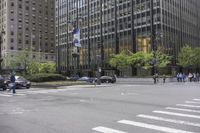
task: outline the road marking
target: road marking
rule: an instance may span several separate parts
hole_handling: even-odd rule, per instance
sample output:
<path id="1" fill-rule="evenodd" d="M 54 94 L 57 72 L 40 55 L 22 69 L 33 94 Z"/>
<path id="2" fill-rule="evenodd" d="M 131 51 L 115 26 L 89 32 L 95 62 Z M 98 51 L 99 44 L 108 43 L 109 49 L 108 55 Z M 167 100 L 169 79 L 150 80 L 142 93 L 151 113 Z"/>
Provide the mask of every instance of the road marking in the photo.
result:
<path id="1" fill-rule="evenodd" d="M 137 93 L 123 93 L 122 91 L 121 95 L 125 95 L 123 96 L 130 95 L 140 95 Z"/>
<path id="2" fill-rule="evenodd" d="M 200 106 L 191 105 L 183 104 L 176 104 L 176 106 L 191 107 L 192 108 L 200 108 Z"/>
<path id="3" fill-rule="evenodd" d="M 100 126 L 92 129 L 93 130 L 104 133 L 127 133 L 125 132 L 113 129 Z"/>
<path id="4" fill-rule="evenodd" d="M 13 95 L 7 94 L 0 94 L 0 96 L 11 97 Z"/>
<path id="5" fill-rule="evenodd" d="M 200 99 L 192 99 L 195 101 L 200 101 Z"/>
<path id="6" fill-rule="evenodd" d="M 194 133 L 192 132 L 187 131 L 176 129 L 166 127 L 160 126 L 149 124 L 138 122 L 126 120 L 120 120 L 122 121 L 118 121 L 118 123 L 127 124 L 127 125 L 131 125 L 139 127 L 141 127 L 154 130 L 165 132 L 170 133 Z"/>
<path id="7" fill-rule="evenodd" d="M 200 119 L 200 116 L 196 115 L 185 114 L 179 113 L 170 112 L 162 111 L 154 111 L 152 112 L 157 113 L 169 115 L 178 116 L 187 117 Z"/>
<path id="8" fill-rule="evenodd" d="M 200 104 L 200 102 L 189 101 L 185 101 L 185 103 L 192 104 Z"/>
<path id="9" fill-rule="evenodd" d="M 200 113 L 200 111 L 198 110 L 184 109 L 180 108 L 166 107 L 166 109 L 171 110 L 183 111 L 187 112 Z"/>
<path id="10" fill-rule="evenodd" d="M 149 119 L 161 121 L 169 122 L 178 124 L 187 125 L 191 126 L 200 127 L 200 123 L 194 123 L 186 121 L 179 120 L 171 119 L 160 117 L 153 116 L 147 115 L 140 114 L 142 115 L 137 115 L 137 117 Z"/>
<path id="11" fill-rule="evenodd" d="M 22 94 L 18 93 L 13 95 L 21 96 L 25 96 L 27 94 L 24 94 L 20 93 Z"/>

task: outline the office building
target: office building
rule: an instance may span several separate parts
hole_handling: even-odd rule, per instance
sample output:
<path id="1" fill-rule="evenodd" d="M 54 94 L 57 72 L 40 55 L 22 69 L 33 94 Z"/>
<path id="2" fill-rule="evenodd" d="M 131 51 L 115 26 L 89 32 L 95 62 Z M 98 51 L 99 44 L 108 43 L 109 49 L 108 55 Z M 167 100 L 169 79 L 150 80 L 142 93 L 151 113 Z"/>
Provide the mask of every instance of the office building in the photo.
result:
<path id="1" fill-rule="evenodd" d="M 31 49 L 33 58 L 36 58 L 37 55 L 40 54 L 40 61 L 55 61 L 55 38 L 54 40 L 55 35 L 54 33 L 55 29 L 54 24 L 55 4 L 55 0 L 0 0 L 0 32 L 4 31 L 5 34 L 2 34 L 2 38 L 1 53 L 2 57 L 8 56 L 9 57 L 14 57 L 16 53 L 22 50 L 27 49 Z"/>
<path id="2" fill-rule="evenodd" d="M 183 45 L 187 44 L 196 47 L 200 46 L 199 40 L 200 8 L 200 0 L 56 0 L 55 6 L 56 10 L 56 36 L 57 64 L 60 71 L 69 73 L 70 75 L 73 71 L 91 75 L 91 73 L 95 74 L 95 71 L 100 67 L 104 74 L 111 75 L 114 70 L 109 66 L 108 61 L 111 55 L 119 53 L 124 50 L 134 52 L 141 51 L 148 52 L 160 48 L 164 52 L 173 56 L 172 66 L 176 64 L 177 55 Z M 79 48 L 74 50 L 74 42 L 73 40 L 74 36 L 73 31 L 74 28 L 80 28 L 80 39 L 81 48 Z M 120 75 L 134 75 L 132 68 L 121 71 Z M 77 57 L 73 56 L 74 51 L 79 54 Z"/>

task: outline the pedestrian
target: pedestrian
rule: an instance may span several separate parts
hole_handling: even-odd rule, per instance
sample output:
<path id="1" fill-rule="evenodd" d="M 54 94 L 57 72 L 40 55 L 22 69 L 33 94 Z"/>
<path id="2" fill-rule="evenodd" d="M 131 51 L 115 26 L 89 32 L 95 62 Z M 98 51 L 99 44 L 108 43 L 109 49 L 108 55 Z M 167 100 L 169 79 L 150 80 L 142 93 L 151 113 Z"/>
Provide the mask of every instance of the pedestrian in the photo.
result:
<path id="1" fill-rule="evenodd" d="M 166 79 L 166 75 L 164 73 L 163 75 L 163 83 L 165 83 Z"/>
<path id="2" fill-rule="evenodd" d="M 176 76 L 178 83 L 180 81 L 179 78 L 179 74 L 178 72 Z"/>
<path id="3" fill-rule="evenodd" d="M 182 78 L 183 82 L 185 82 L 186 76 L 186 75 L 187 74 L 183 73 L 182 77 L 184 78 Z"/>
<path id="4" fill-rule="evenodd" d="M 9 82 L 10 86 L 10 90 L 13 90 L 13 94 L 17 93 L 16 92 L 15 90 L 16 88 L 15 79 L 16 81 L 15 77 L 15 73 L 13 73 L 15 72 L 11 73 L 10 80 L 10 84 Z"/>
<path id="5" fill-rule="evenodd" d="M 190 82 L 192 82 L 193 75 L 191 74 L 193 73 L 189 73 L 188 76 Z"/>
<path id="6" fill-rule="evenodd" d="M 200 75 L 198 72 L 196 74 L 197 80 L 198 83 L 200 79 Z"/>
<path id="7" fill-rule="evenodd" d="M 156 81 L 158 84 L 159 80 L 159 76 L 157 72 L 156 74 Z"/>
<path id="8" fill-rule="evenodd" d="M 154 84 L 156 84 L 156 75 L 154 74 L 153 76 Z"/>

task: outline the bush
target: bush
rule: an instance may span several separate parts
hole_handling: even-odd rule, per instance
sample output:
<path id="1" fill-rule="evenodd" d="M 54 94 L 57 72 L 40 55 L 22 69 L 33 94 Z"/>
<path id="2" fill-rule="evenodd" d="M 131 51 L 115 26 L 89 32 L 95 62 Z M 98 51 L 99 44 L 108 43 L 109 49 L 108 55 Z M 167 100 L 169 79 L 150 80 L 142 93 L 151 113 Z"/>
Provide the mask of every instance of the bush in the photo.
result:
<path id="1" fill-rule="evenodd" d="M 40 82 L 55 81 L 61 81 L 66 80 L 66 77 L 63 76 L 59 74 L 48 74 L 44 73 L 46 74 L 37 74 L 29 76 L 26 78 L 32 82 Z"/>

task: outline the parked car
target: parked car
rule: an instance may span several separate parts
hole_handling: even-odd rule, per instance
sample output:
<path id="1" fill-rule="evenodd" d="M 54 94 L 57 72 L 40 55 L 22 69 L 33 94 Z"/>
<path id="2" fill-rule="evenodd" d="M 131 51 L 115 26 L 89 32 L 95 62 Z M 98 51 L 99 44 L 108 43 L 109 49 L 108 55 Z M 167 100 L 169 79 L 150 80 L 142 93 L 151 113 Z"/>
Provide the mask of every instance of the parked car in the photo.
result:
<path id="1" fill-rule="evenodd" d="M 69 80 L 73 81 L 77 81 L 80 77 L 76 75 L 77 76 L 73 76 L 69 77 Z"/>
<path id="2" fill-rule="evenodd" d="M 85 81 L 91 83 L 92 83 L 97 79 L 93 77 L 89 77 L 85 76 L 80 78 L 79 77 L 78 81 Z"/>
<path id="3" fill-rule="evenodd" d="M 101 76 L 100 79 L 101 83 L 115 83 L 116 82 L 116 78 L 113 76 L 114 77 L 108 76 Z"/>
<path id="4" fill-rule="evenodd" d="M 16 84 L 16 88 L 25 88 L 29 89 L 31 85 L 31 82 L 24 78 L 25 77 L 19 76 L 15 76 L 16 80 L 15 82 Z M 10 77 L 8 76 L 6 77 L 5 78 L 5 82 L 7 86 L 9 85 L 10 81 Z"/>
<path id="5" fill-rule="evenodd" d="M 0 89 L 2 90 L 6 90 L 7 88 L 7 86 L 4 78 L 0 75 Z"/>

